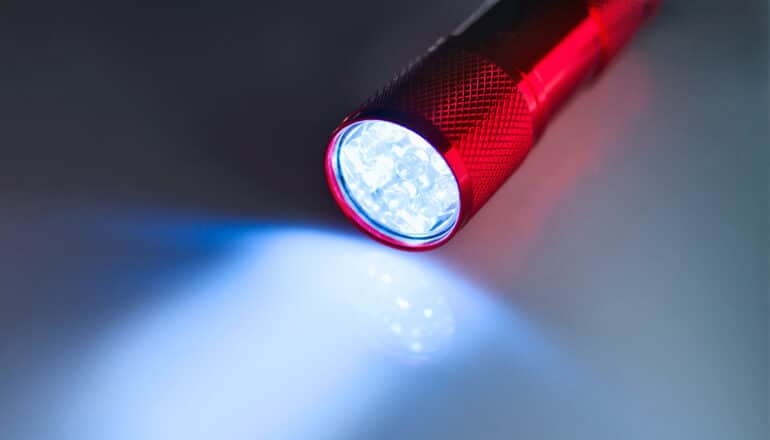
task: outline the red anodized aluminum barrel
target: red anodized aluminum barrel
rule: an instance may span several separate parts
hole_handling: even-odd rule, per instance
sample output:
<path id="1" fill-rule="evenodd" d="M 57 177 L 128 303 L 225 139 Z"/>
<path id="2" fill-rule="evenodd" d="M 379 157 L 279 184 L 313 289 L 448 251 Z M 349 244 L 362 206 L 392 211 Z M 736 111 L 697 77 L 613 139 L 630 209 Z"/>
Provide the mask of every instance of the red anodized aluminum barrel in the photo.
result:
<path id="1" fill-rule="evenodd" d="M 661 0 L 501 0 L 487 3 L 448 37 L 440 39 L 426 54 L 410 65 L 390 83 L 344 120 L 332 135 L 326 159 L 326 174 L 332 194 L 346 215 L 369 235 L 391 246 L 412 250 L 432 249 L 446 242 L 482 207 L 524 160 L 554 112 L 582 85 L 596 77 L 657 7 Z M 413 245 L 390 237 L 373 227 L 350 206 L 335 177 L 330 153 L 340 131 L 352 124 L 369 119 L 391 121 L 409 129 L 423 137 L 443 156 L 458 184 L 460 196 L 459 219 L 450 232 L 435 241 Z"/>

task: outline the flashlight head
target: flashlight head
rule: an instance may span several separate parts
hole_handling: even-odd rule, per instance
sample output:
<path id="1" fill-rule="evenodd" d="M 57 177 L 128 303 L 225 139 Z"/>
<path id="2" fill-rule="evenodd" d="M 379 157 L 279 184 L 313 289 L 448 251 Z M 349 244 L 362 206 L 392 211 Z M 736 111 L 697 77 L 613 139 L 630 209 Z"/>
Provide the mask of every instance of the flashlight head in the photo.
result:
<path id="1" fill-rule="evenodd" d="M 410 250 L 428 250 L 446 243 L 486 202 L 524 158 L 533 138 L 532 120 L 516 82 L 502 69 L 485 58 L 458 48 L 445 47 L 428 53 L 343 121 L 331 136 L 326 155 L 326 176 L 333 196 L 348 218 L 369 235 L 390 246 Z"/>

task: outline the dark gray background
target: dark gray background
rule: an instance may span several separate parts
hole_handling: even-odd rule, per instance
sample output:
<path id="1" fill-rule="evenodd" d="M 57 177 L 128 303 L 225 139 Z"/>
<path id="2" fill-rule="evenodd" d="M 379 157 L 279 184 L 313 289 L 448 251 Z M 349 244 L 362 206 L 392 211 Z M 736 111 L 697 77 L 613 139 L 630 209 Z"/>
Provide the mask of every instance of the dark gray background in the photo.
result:
<path id="1" fill-rule="evenodd" d="M 348 419 L 347 434 L 305 435 L 299 438 L 571 438 L 766 439 L 768 434 L 768 142 L 768 30 L 766 1 L 671 1 L 660 12 L 598 82 L 582 93 L 555 119 L 528 161 L 454 241 L 438 251 L 415 258 L 443 265 L 544 327 L 617 398 L 608 401 L 635 417 L 604 431 L 618 417 L 574 393 L 542 393 L 504 356 L 492 348 L 470 362 L 404 367 L 420 391 L 381 400 L 368 416 Z M 212 250 L 205 246 L 162 246 L 116 235 L 112 226 L 166 216 L 234 219 L 238 224 L 310 224 L 356 236 L 326 193 L 321 161 L 328 134 L 345 114 L 475 8 L 477 1 L 222 1 L 208 2 L 15 2 L 0 8 L 0 438 L 90 438 L 89 417 L 66 417 L 68 372 L 82 363 L 94 337 L 126 314 L 159 300 L 160 294 L 145 288 L 172 271 L 193 272 L 206 265 Z M 118 417 L 105 438 L 132 438 L 134 420 Z M 505 347 L 508 335 L 501 331 L 486 344 Z M 261 438 L 265 432 L 246 424 L 244 438 Z"/>

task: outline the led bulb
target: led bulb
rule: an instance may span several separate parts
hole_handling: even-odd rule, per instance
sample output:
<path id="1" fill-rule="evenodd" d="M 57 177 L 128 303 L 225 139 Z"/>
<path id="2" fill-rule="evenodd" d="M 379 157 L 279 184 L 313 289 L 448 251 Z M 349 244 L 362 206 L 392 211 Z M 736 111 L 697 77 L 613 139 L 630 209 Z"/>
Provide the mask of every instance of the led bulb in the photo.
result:
<path id="1" fill-rule="evenodd" d="M 365 225 L 392 239 L 405 244 L 416 245 L 434 242 L 446 236 L 458 222 L 460 203 L 459 188 L 454 176 L 444 158 L 423 138 L 414 132 L 400 125 L 382 120 L 364 120 L 349 125 L 339 132 L 333 145 L 331 163 L 339 190 Z"/>

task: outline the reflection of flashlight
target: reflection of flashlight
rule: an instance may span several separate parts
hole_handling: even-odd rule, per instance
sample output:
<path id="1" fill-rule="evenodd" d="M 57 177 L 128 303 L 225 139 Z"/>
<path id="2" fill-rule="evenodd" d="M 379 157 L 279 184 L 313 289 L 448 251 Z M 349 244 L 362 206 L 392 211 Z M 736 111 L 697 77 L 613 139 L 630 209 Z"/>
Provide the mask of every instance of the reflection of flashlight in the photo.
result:
<path id="1" fill-rule="evenodd" d="M 404 249 L 427 250 L 443 244 L 478 211 L 524 159 L 550 117 L 580 85 L 595 77 L 657 6 L 661 0 L 505 0 L 488 2 L 447 38 L 443 38 L 399 76 L 341 123 L 331 138 L 326 157 L 326 175 L 334 197 L 347 216 L 370 235 L 387 244 Z"/>

